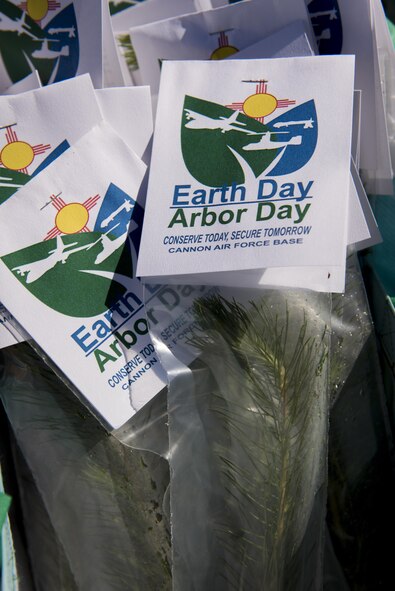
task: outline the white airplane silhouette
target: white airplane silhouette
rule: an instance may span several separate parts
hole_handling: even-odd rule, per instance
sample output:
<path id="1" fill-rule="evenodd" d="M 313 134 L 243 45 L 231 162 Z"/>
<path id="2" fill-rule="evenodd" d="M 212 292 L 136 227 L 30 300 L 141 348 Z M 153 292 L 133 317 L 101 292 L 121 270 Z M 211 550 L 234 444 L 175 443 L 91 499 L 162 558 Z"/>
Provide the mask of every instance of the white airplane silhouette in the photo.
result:
<path id="1" fill-rule="evenodd" d="M 30 29 L 29 25 L 25 23 L 26 12 L 22 12 L 21 18 L 17 18 L 15 21 L 6 15 L 4 13 L 0 14 L 0 30 L 13 32 L 17 32 L 18 35 L 25 34 L 29 35 L 32 39 L 39 40 L 36 36 L 32 35 L 28 29 Z"/>
<path id="2" fill-rule="evenodd" d="M 75 251 L 65 252 L 65 249 L 72 247 L 78 244 L 77 241 L 66 246 L 63 242 L 61 236 L 56 236 L 56 248 L 50 251 L 47 257 L 34 262 L 18 266 L 11 270 L 14 271 L 19 275 L 26 276 L 26 284 L 34 282 L 55 266 L 58 262 L 64 264 L 71 253 Z"/>
<path id="3" fill-rule="evenodd" d="M 42 40 L 43 44 L 41 48 L 36 50 L 32 52 L 31 57 L 38 59 L 54 59 L 60 56 L 69 56 L 69 46 L 65 45 L 58 51 L 49 49 L 48 42 L 51 41 L 52 43 L 60 41 L 58 40 L 49 40 L 45 38 Z"/>
<path id="4" fill-rule="evenodd" d="M 253 132 L 243 129 L 238 128 L 237 125 L 244 126 L 247 124 L 237 121 L 238 111 L 234 111 L 229 117 L 224 117 L 222 116 L 217 119 L 212 118 L 189 109 L 186 109 L 186 114 L 188 121 L 184 126 L 193 129 L 202 129 L 219 130 L 223 133 L 236 130 L 250 135 L 260 135 L 259 133 Z"/>
<path id="5" fill-rule="evenodd" d="M 312 118 L 311 118 L 307 120 L 295 121 L 287 121 L 274 123 L 273 126 L 275 128 L 280 128 L 292 126 L 297 125 L 303 125 L 303 129 L 313 128 L 313 124 L 314 122 Z"/>
<path id="6" fill-rule="evenodd" d="M 322 16 L 328 16 L 330 17 L 329 20 L 337 20 L 338 17 L 336 8 L 326 11 L 322 11 L 313 13 L 311 13 L 311 17 L 314 18 L 316 18 Z"/>
<path id="7" fill-rule="evenodd" d="M 135 204 L 131 203 L 128 199 L 125 199 L 123 203 L 106 218 L 106 219 L 102 221 L 101 226 L 102 227 L 107 227 L 109 223 L 113 221 L 118 214 L 124 210 L 125 212 L 129 212 L 133 209 L 134 205 Z"/>
<path id="8" fill-rule="evenodd" d="M 75 38 L 76 35 L 74 26 L 67 28 L 52 28 L 48 29 L 48 33 L 51 35 L 53 35 L 59 33 L 68 33 L 68 37 L 71 38 Z"/>
<path id="9" fill-rule="evenodd" d="M 272 149 L 276 149 L 282 147 L 286 147 L 290 145 L 301 145 L 302 141 L 302 136 L 296 136 L 292 137 L 287 141 L 273 141 L 271 138 L 271 132 L 265 132 L 259 142 L 249 144 L 243 147 L 243 150 L 250 151 Z"/>
<path id="10" fill-rule="evenodd" d="M 9 177 L 3 176 L 0 173 L 0 187 L 8 187 L 19 188 L 24 186 L 13 181 L 13 179 Z"/>
<path id="11" fill-rule="evenodd" d="M 56 238 L 56 245 L 55 249 L 50 251 L 47 257 L 36 261 L 18 266 L 11 270 L 15 271 L 18 275 L 25 276 L 26 280 L 26 284 L 32 283 L 42 277 L 47 272 L 55 267 L 57 263 L 65 264 L 69 256 L 79 251 L 92 249 L 91 248 L 100 241 L 102 237 L 95 241 L 86 245 L 78 246 L 75 248 L 71 248 L 78 244 L 78 242 L 74 242 L 69 244 L 63 244 L 63 237 L 58 235 Z"/>
<path id="12" fill-rule="evenodd" d="M 94 262 L 96 266 L 108 258 L 114 252 L 120 247 L 124 245 L 126 240 L 127 232 L 121 235 L 113 240 L 109 239 L 106 232 L 100 239 L 102 243 L 103 249 L 97 256 Z"/>

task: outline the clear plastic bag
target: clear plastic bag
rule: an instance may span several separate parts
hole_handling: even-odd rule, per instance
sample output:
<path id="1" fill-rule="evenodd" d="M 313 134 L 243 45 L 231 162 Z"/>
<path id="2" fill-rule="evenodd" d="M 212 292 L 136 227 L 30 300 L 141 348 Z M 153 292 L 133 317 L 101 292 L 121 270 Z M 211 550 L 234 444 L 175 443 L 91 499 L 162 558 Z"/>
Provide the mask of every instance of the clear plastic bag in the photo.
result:
<path id="1" fill-rule="evenodd" d="M 170 380 L 169 396 L 164 390 L 116 432 L 108 433 L 27 343 L 2 350 L 4 371 L 0 394 L 15 435 L 15 461 L 20 479 L 30 553 L 37 579 L 54 588 L 147 589 L 262 589 L 300 590 L 328 585 L 334 575 L 346 585 L 332 548 L 329 554 L 326 528 L 328 413 L 332 407 L 335 412 L 329 459 L 331 500 L 339 475 L 332 469 L 343 453 L 338 410 L 353 396 L 352 377 L 364 363 L 366 372 L 373 371 L 365 354 L 372 345 L 373 330 L 357 256 L 348 256 L 346 294 L 330 296 L 302 290 L 252 290 L 177 286 L 163 287 L 158 298 L 151 299 L 147 311 L 153 341 Z M 274 411 L 297 394 L 289 373 L 300 381 L 298 411 L 289 424 L 290 440 L 274 431 Z M 338 532 L 330 520 L 330 536 L 339 551 Z M 165 458 L 169 458 L 171 474 L 171 513 L 169 506 L 169 469 Z M 361 447 L 361 460 L 368 468 L 369 454 Z M 273 508 L 276 500 L 284 499 L 276 517 Z M 169 327 L 180 327 L 175 337 L 169 339 Z M 330 561 L 323 580 L 324 554 Z M 350 467 L 346 465 L 342 478 L 349 478 Z M 270 398 L 262 398 L 261 390 L 267 389 Z M 347 560 L 340 547 L 341 565 Z M 341 420 L 348 421 L 349 408 Z M 351 489 L 349 502 L 354 502 Z"/>
<path id="2" fill-rule="evenodd" d="M 393 585 L 391 547 L 386 540 L 391 538 L 395 516 L 393 504 L 394 447 L 379 360 L 379 351 L 363 279 L 356 255 L 348 257 L 346 290 L 343 296 L 333 296 L 332 326 L 334 331 L 332 353 L 332 403 L 331 407 L 328 456 L 328 504 L 327 515 L 328 531 L 333 551 L 341 565 L 344 578 L 351 589 L 365 590 L 390 589 Z M 327 565 L 334 576 L 333 559 Z M 336 590 L 342 587 L 338 581 Z"/>
<path id="3" fill-rule="evenodd" d="M 103 428 L 25 342 L 2 350 L 3 375 L 0 386 L 0 395 L 22 457 L 19 461 L 23 507 L 27 526 L 26 533 L 37 589 L 120 590 L 171 589 L 171 581 L 169 524 L 162 506 L 169 480 L 168 463 L 157 454 L 132 449 L 121 443 Z M 43 547 L 52 550 L 43 552 Z"/>
<path id="4" fill-rule="evenodd" d="M 341 294 L 332 294 L 332 304 L 331 323 L 332 331 L 330 377 L 331 405 L 335 403 L 349 375 L 365 344 L 374 331 L 365 289 L 363 278 L 356 253 L 350 253 L 347 259 L 345 292 Z"/>
<path id="5" fill-rule="evenodd" d="M 393 558 L 392 545 L 387 542 L 392 538 L 395 513 L 393 505 L 394 484 L 393 480 L 394 468 L 393 441 L 389 426 L 375 336 L 373 331 L 361 350 L 331 411 L 328 456 L 328 502 L 327 523 L 334 550 L 350 588 L 367 591 L 393 588 Z"/>
<path id="6" fill-rule="evenodd" d="M 326 462 L 329 398 L 328 358 L 330 342 L 330 317 L 331 295 L 297 290 L 223 290 L 198 298 L 192 305 L 194 318 L 188 338 L 170 350 L 162 338 L 168 324 L 177 321 L 168 310 L 156 308 L 156 318 L 163 319 L 152 327 L 151 336 L 170 379 L 168 398 L 171 484 L 170 491 L 173 555 L 173 589 L 178 590 L 266 589 L 270 590 L 319 588 L 322 583 L 322 561 L 326 490 Z M 188 366 L 185 360 L 192 356 L 197 358 Z"/>

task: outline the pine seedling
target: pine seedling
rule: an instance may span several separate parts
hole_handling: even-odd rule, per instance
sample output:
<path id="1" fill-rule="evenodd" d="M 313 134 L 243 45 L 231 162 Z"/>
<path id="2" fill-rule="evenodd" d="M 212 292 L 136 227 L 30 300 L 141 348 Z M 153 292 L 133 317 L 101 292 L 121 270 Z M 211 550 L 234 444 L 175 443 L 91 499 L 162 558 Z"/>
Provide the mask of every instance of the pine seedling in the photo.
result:
<path id="1" fill-rule="evenodd" d="M 216 422 L 218 437 L 212 444 L 212 460 L 216 467 L 225 507 L 213 528 L 223 555 L 222 563 L 218 566 L 230 589 L 261 589 L 275 591 L 291 588 L 287 573 L 296 573 L 294 561 L 305 534 L 315 495 L 324 478 L 327 435 L 327 415 L 328 399 L 327 358 L 329 333 L 326 322 L 319 317 L 314 305 L 301 304 L 299 294 L 294 302 L 289 294 L 284 299 L 274 292 L 275 298 L 269 296 L 251 304 L 248 309 L 234 300 L 229 301 L 218 295 L 197 300 L 194 310 L 202 330 L 195 334 L 190 343 L 199 350 L 201 359 L 211 369 L 215 384 L 210 397 L 210 410 Z"/>

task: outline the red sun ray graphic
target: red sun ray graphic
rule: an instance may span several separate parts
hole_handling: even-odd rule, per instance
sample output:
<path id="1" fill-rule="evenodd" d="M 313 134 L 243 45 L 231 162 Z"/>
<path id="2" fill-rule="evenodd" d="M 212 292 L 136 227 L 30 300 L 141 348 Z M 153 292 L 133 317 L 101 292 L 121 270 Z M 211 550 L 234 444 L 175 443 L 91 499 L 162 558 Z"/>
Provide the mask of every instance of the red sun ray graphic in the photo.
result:
<path id="1" fill-rule="evenodd" d="M 12 170 L 29 174 L 28 168 L 32 163 L 36 156 L 44 153 L 52 147 L 48 144 L 39 144 L 33 146 L 27 142 L 19 140 L 15 131 L 13 128 L 16 124 L 12 124 L 1 127 L 0 129 L 5 129 L 5 135 L 6 143 L 0 151 L 0 166 Z"/>
<path id="2" fill-rule="evenodd" d="M 273 95 L 267 92 L 267 80 L 245 80 L 242 82 L 256 84 L 255 93 L 249 96 L 242 102 L 236 102 L 226 106 L 230 109 L 242 111 L 246 115 L 257 120 L 262 123 L 264 123 L 266 117 L 272 114 L 277 108 L 285 108 L 296 103 L 296 100 L 282 99 L 278 99 Z"/>
<path id="3" fill-rule="evenodd" d="M 212 60 L 221 60 L 226 58 L 238 52 L 237 48 L 229 44 L 229 39 L 227 33 L 233 30 L 231 29 L 224 30 L 210 34 L 218 36 L 218 47 L 211 53 L 210 58 Z"/>
<path id="4" fill-rule="evenodd" d="M 82 203 L 76 202 L 67 203 L 61 198 L 59 194 L 50 196 L 50 202 L 56 210 L 55 221 L 55 226 L 45 235 L 44 240 L 48 240 L 53 238 L 62 234 L 74 234 L 86 232 L 91 232 L 87 224 L 89 220 L 89 212 L 97 203 L 101 197 L 97 194 L 87 199 Z"/>

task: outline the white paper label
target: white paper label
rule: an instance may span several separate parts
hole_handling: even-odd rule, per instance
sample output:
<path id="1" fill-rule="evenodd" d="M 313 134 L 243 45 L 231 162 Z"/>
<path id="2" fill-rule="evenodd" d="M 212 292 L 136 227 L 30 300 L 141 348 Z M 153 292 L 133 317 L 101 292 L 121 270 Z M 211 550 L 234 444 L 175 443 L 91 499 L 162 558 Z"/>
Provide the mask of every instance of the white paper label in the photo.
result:
<path id="1" fill-rule="evenodd" d="M 328 56 L 266 60 L 238 60 L 222 62 L 171 62 L 163 64 L 161 91 L 159 98 L 144 225 L 137 272 L 141 277 L 161 277 L 199 273 L 296 266 L 343 266 L 347 239 L 350 153 L 353 94 L 353 56 Z"/>
<path id="2" fill-rule="evenodd" d="M 65 375 L 112 427 L 119 427 L 165 386 L 164 376 L 148 334 L 141 283 L 134 277 L 136 254 L 143 212 L 136 199 L 145 168 L 143 164 L 110 127 L 103 123 L 90 131 L 39 175 L 2 205 L 0 241 L 0 297 L 5 306 Z"/>
<path id="3" fill-rule="evenodd" d="M 102 20 L 101 1 L 93 0 L 55 0 L 35 1 L 3 0 L 0 4 L 0 41 L 1 45 L 0 64 L 0 90 L 3 91 L 11 85 L 37 70 L 44 86 L 86 73 L 90 73 L 95 87 L 102 87 Z"/>

